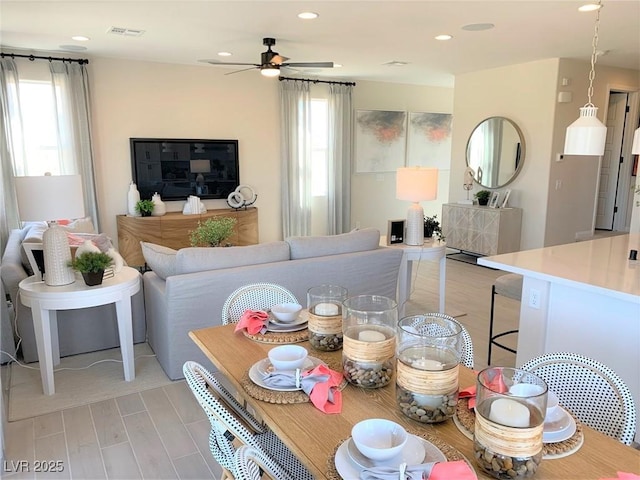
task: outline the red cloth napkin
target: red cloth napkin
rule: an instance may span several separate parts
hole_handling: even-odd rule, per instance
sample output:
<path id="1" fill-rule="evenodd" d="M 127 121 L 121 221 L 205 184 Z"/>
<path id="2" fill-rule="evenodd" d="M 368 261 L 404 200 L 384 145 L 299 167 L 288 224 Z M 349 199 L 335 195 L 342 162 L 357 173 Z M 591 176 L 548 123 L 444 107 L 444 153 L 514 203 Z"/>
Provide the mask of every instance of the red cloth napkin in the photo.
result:
<path id="1" fill-rule="evenodd" d="M 474 480 L 478 478 L 475 473 L 465 461 L 459 460 L 460 461 L 446 462 L 439 462 L 435 464 L 427 480 Z"/>
<path id="2" fill-rule="evenodd" d="M 303 373 L 303 376 L 314 375 L 329 375 L 327 382 L 317 382 L 309 394 L 309 397 L 314 406 L 325 413 L 332 414 L 341 412 L 342 402 L 342 392 L 338 389 L 343 380 L 343 374 L 330 369 L 325 365 L 322 364 L 309 371 Z"/>
<path id="3" fill-rule="evenodd" d="M 640 476 L 636 474 L 630 473 L 621 472 L 617 472 L 617 476 L 616 478 L 604 479 L 604 478 L 599 480 L 640 480 Z"/>
<path id="4" fill-rule="evenodd" d="M 240 318 L 235 328 L 234 332 L 237 332 L 245 328 L 249 334 L 254 335 L 258 333 L 265 333 L 266 331 L 269 315 L 266 312 L 258 310 L 246 310 Z"/>
<path id="5" fill-rule="evenodd" d="M 468 405 L 469 409 L 475 408 L 477 386 L 475 384 L 462 389 L 459 393 L 459 398 L 469 398 Z M 497 375 L 486 384 L 491 388 L 491 390 L 503 393 L 508 391 L 508 388 L 505 383 L 502 375 Z"/>

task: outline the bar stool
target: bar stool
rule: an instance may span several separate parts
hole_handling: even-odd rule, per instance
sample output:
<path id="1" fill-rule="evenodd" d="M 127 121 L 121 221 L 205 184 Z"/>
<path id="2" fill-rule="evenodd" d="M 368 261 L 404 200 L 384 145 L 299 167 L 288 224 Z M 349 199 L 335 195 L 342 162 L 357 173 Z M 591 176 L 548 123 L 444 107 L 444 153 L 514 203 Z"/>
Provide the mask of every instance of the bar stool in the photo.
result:
<path id="1" fill-rule="evenodd" d="M 506 274 L 497 278 L 492 286 L 492 291 L 490 317 L 489 332 L 488 359 L 488 365 L 491 365 L 492 346 L 494 345 L 505 350 L 515 354 L 516 350 L 497 341 L 500 337 L 518 333 L 518 329 L 502 332 L 494 335 L 493 331 L 495 298 L 496 294 L 519 301 L 521 301 L 522 294 L 523 276 L 516 274 Z"/>

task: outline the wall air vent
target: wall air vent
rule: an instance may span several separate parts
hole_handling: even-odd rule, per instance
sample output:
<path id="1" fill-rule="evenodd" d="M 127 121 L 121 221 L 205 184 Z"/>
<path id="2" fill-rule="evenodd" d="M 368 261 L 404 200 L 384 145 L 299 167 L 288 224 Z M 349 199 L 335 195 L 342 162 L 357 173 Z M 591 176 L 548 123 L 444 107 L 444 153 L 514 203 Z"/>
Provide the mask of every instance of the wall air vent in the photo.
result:
<path id="1" fill-rule="evenodd" d="M 106 33 L 117 35 L 138 37 L 143 35 L 146 32 L 143 30 L 133 29 L 129 28 L 117 27 L 111 27 Z"/>

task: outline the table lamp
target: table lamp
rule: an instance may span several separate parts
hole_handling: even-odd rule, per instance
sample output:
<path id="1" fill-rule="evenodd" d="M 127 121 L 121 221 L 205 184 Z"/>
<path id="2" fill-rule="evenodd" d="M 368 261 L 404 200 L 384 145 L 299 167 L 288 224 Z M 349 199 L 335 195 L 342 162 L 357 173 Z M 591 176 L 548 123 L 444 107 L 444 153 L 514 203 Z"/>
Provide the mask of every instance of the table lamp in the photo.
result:
<path id="1" fill-rule="evenodd" d="M 434 168 L 416 167 L 404 167 L 397 170 L 396 194 L 397 199 L 413 202 L 408 211 L 405 241 L 406 245 L 422 245 L 424 242 L 424 211 L 419 201 L 432 200 L 437 199 L 438 169 Z"/>
<path id="2" fill-rule="evenodd" d="M 75 274 L 68 264 L 71 259 L 71 253 L 66 232 L 59 226 L 56 220 L 80 218 L 84 216 L 84 202 L 81 175 L 69 175 L 53 176 L 48 174 L 44 176 L 31 176 L 15 177 L 15 185 L 20 217 L 22 221 L 47 221 L 49 226 L 43 235 L 44 277 L 45 284 L 51 286 L 66 285 L 75 282 Z"/>

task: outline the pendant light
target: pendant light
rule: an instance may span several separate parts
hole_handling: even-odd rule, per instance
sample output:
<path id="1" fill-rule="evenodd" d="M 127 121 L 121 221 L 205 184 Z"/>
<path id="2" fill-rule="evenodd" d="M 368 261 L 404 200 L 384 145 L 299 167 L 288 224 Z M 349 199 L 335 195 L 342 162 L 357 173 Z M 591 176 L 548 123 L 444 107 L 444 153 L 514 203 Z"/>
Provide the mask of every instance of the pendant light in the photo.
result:
<path id="1" fill-rule="evenodd" d="M 598 108 L 594 106 L 591 101 L 593 94 L 593 81 L 595 77 L 595 66 L 597 59 L 597 52 L 598 36 L 600 17 L 601 1 L 599 1 L 592 44 L 591 67 L 589 75 L 588 102 L 584 107 L 580 108 L 580 117 L 568 127 L 566 131 L 564 154 L 569 155 L 585 155 L 600 156 L 604 154 L 605 143 L 606 139 L 606 127 L 597 117 Z"/>

